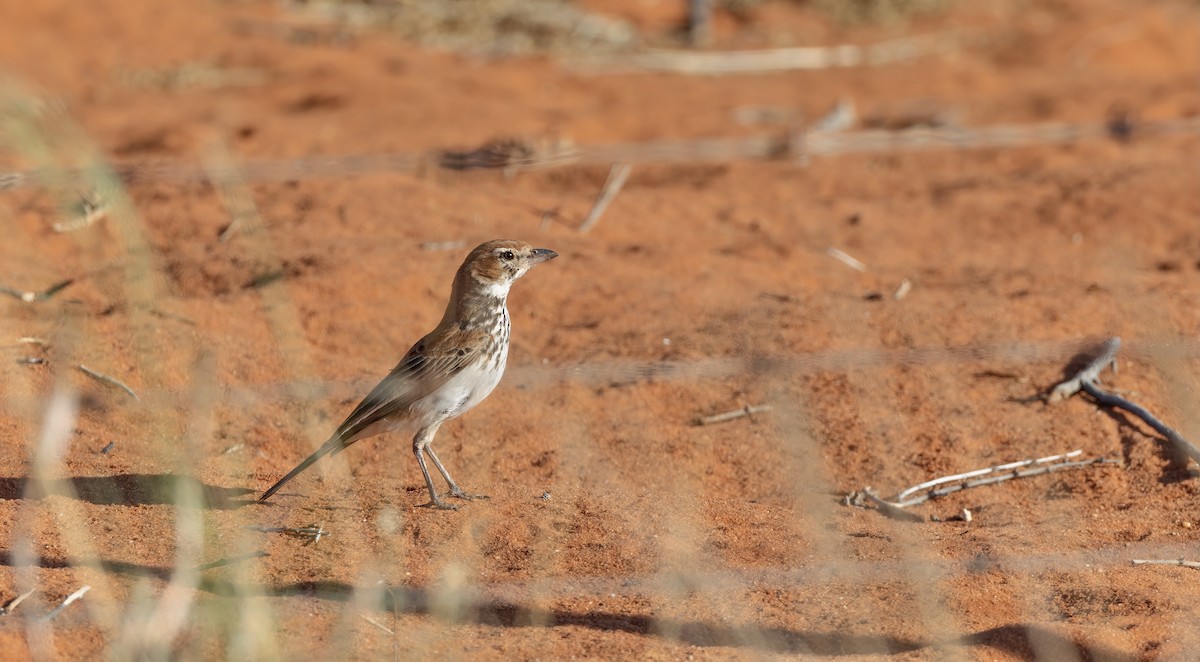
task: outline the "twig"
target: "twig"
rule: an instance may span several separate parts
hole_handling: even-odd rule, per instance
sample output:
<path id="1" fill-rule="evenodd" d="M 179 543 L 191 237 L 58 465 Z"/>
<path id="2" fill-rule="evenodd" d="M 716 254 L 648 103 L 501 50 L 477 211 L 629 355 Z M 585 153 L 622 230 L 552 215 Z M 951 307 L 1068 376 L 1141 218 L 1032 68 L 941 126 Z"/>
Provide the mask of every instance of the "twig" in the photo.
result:
<path id="1" fill-rule="evenodd" d="M 1058 466 L 1052 463 L 1061 463 L 1063 468 L 1070 466 L 1089 464 L 1098 461 L 1098 459 L 1083 461 L 1068 461 L 1082 454 L 1082 450 L 1075 450 L 1067 453 L 1013 462 L 963 473 L 936 478 L 905 489 L 896 495 L 895 500 L 902 507 L 923 502 L 932 498 L 970 487 L 993 483 L 1021 476 L 1037 475 L 1056 469 L 1019 471 L 1025 467 L 1036 466 L 1043 468 Z M 962 484 L 939 490 L 932 488 L 962 480 Z M 926 494 L 910 500 L 908 496 L 926 489 Z M 973 481 L 969 479 L 990 476 L 990 478 Z"/>
<path id="2" fill-rule="evenodd" d="M 611 168 L 607 179 L 590 211 L 578 228 L 580 234 L 585 234 L 593 228 L 612 201 L 620 191 L 625 183 L 631 171 L 631 164 L 622 162 L 614 164 Z"/>
<path id="3" fill-rule="evenodd" d="M 797 70 L 806 70 L 877 65 L 934 54 L 950 52 L 959 48 L 961 37 L 956 31 L 889 40 L 868 46 L 846 45 L 823 47 L 801 47 L 748 51 L 703 52 L 683 51 L 656 51 L 623 57 L 587 60 L 580 63 L 583 67 L 601 67 L 607 69 L 645 71 L 662 71 L 695 75 L 745 74 Z"/>
<path id="4" fill-rule="evenodd" d="M 18 606 L 22 602 L 34 593 L 36 589 L 31 589 L 24 593 L 13 598 L 0 607 L 0 616 L 7 615 L 13 613 Z"/>
<path id="5" fill-rule="evenodd" d="M 1101 405 L 1123 410 L 1136 416 L 1165 438 L 1177 451 L 1200 464 L 1200 449 L 1177 432 L 1162 422 L 1144 408 L 1124 398 L 1101 389 L 1096 385 L 1099 381 L 1099 375 L 1105 367 L 1111 365 L 1115 374 L 1117 369 L 1116 354 L 1120 347 L 1120 337 L 1114 337 L 1106 342 L 1100 355 L 1081 370 L 1072 378 L 1055 386 L 1047 397 L 1047 401 L 1052 403 L 1061 401 L 1081 391 L 1085 392 Z"/>
<path id="6" fill-rule="evenodd" d="M 322 526 L 314 523 L 306 526 L 297 528 L 287 527 L 262 527 L 256 526 L 248 527 L 249 529 L 264 533 L 282 533 L 294 537 L 307 539 L 307 542 L 316 543 L 324 536 L 329 535 L 329 532 L 324 530 Z"/>
<path id="7" fill-rule="evenodd" d="M 139 402 L 141 398 L 128 386 L 116 378 L 95 371 L 82 364 L 79 364 L 75 367 L 85 374 L 100 382 L 119 388 Z"/>
<path id="8" fill-rule="evenodd" d="M 67 279 L 51 285 L 48 289 L 39 292 L 21 291 L 5 286 L 0 286 L 0 293 L 6 294 L 18 299 L 27 303 L 33 303 L 47 300 L 57 293 L 73 283 L 75 279 Z"/>
<path id="9" fill-rule="evenodd" d="M 759 413 L 770 411 L 772 407 L 769 405 L 748 406 L 743 407 L 743 408 L 723 413 L 704 417 L 699 417 L 694 420 L 694 424 L 701 426 L 716 424 Z"/>
<path id="10" fill-rule="evenodd" d="M 1084 381 L 1081 386 L 1083 391 L 1096 400 L 1099 404 L 1124 410 L 1139 418 L 1164 437 L 1180 452 L 1200 464 L 1200 450 L 1193 444 L 1176 431 L 1163 423 L 1149 412 L 1140 406 L 1117 395 L 1101 390 L 1091 383 Z"/>
<path id="11" fill-rule="evenodd" d="M 1080 390 L 1084 382 L 1095 383 L 1103 369 L 1111 365 L 1114 373 L 1118 372 L 1116 355 L 1120 347 L 1121 341 L 1119 337 L 1113 337 L 1106 342 L 1102 348 L 1101 354 L 1083 368 L 1070 379 L 1060 383 L 1054 387 L 1047 398 L 1048 402 L 1054 403 L 1069 398 Z"/>
<path id="12" fill-rule="evenodd" d="M 196 322 L 189 318 L 173 313 L 155 308 L 150 310 L 151 313 L 161 318 L 173 320 L 192 326 L 196 326 Z"/>
<path id="13" fill-rule="evenodd" d="M 1135 559 L 1131 561 L 1131 565 L 1137 566 L 1144 565 L 1172 565 L 1196 569 L 1200 569 L 1200 562 L 1188 561 L 1181 559 L 1174 560 L 1168 559 L 1151 559 L 1147 560 Z"/>
<path id="14" fill-rule="evenodd" d="M 394 635 L 395 633 L 394 631 L 368 617 L 364 613 L 359 616 L 372 625 L 389 634 Z"/>
<path id="15" fill-rule="evenodd" d="M 57 233 L 66 233 L 89 227 L 105 217 L 108 212 L 108 205 L 101 199 L 94 200 L 85 196 L 81 200 L 72 218 L 62 222 L 57 222 L 52 225 L 53 231 Z"/>
<path id="16" fill-rule="evenodd" d="M 866 487 L 859 491 L 851 493 L 845 500 L 846 504 L 861 507 L 868 501 L 882 510 L 902 509 L 966 489 L 993 484 L 1013 479 L 1030 477 L 1069 469 L 1080 468 L 1102 464 L 1117 464 L 1115 460 L 1100 458 L 1073 461 L 1069 459 L 1079 456 L 1083 451 L 1077 450 L 1070 452 L 1036 459 L 1024 460 L 929 480 L 901 491 L 891 501 L 879 498 L 872 488 Z M 916 496 L 911 495 L 924 491 Z"/>
<path id="17" fill-rule="evenodd" d="M 866 272 L 867 268 L 865 264 L 839 249 L 829 246 L 826 250 L 826 254 L 840 261 L 846 265 L 860 272 Z"/>
<path id="18" fill-rule="evenodd" d="M 871 503 L 878 510 L 888 517 L 899 520 L 919 522 L 924 520 L 921 516 L 909 511 L 904 510 L 903 506 L 892 503 L 879 497 L 872 488 L 866 487 L 859 491 L 851 493 L 845 503 L 859 507 L 866 507 L 864 500 Z"/>
<path id="19" fill-rule="evenodd" d="M 55 617 L 71 604 L 84 596 L 91 588 L 89 585 L 85 585 L 65 598 L 63 602 L 44 616 L 42 620 L 49 621 Z"/>

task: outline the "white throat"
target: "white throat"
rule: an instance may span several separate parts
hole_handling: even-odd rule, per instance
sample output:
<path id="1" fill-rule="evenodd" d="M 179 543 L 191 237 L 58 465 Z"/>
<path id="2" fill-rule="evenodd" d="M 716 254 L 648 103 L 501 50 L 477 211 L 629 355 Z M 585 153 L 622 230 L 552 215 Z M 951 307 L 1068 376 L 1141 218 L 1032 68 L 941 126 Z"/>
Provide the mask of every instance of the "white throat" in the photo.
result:
<path id="1" fill-rule="evenodd" d="M 482 285 L 482 292 L 488 296 L 502 299 L 506 299 L 511 286 L 511 282 L 504 282 L 502 283 L 491 283 Z"/>

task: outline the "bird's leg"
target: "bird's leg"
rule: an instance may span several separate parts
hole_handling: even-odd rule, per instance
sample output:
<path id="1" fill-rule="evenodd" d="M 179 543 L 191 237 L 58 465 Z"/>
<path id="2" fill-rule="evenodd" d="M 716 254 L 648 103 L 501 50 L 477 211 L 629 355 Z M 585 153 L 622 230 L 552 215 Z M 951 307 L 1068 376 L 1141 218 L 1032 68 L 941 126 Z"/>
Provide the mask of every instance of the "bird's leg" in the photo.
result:
<path id="1" fill-rule="evenodd" d="M 431 445 L 427 445 L 424 450 L 429 456 L 450 487 L 450 495 L 454 497 L 466 500 L 483 499 L 488 499 L 488 495 L 476 494 L 468 494 L 461 489 L 451 477 L 434 452 Z"/>
<path id="2" fill-rule="evenodd" d="M 413 451 L 426 483 L 431 499 L 425 506 L 445 510 L 454 510 L 458 507 L 445 502 L 438 496 L 424 458 L 423 453 L 428 450 L 428 446 L 431 441 L 436 430 L 436 425 L 431 428 L 424 428 L 415 435 L 413 441 Z M 435 464 L 445 477 L 445 472 L 431 452 L 431 456 L 434 460 Z"/>

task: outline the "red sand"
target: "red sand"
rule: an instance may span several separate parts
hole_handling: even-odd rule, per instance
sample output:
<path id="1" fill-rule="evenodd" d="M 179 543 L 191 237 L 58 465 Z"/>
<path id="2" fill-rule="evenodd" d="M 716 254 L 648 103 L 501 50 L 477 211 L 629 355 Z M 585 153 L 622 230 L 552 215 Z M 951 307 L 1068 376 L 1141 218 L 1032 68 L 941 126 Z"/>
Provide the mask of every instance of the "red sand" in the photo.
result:
<path id="1" fill-rule="evenodd" d="M 1200 321 L 1197 139 L 1185 137 L 1003 149 L 860 155 L 785 162 L 635 167 L 628 184 L 590 235 L 574 231 L 608 172 L 601 166 L 502 176 L 493 172 L 364 175 L 249 184 L 265 229 L 218 240 L 231 215 L 209 184 L 135 183 L 127 189 L 142 224 L 123 228 L 113 217 L 73 234 L 50 231 L 59 215 L 47 194 L 30 187 L 0 192 L 0 283 L 32 290 L 71 276 L 79 280 L 48 302 L 0 301 L 0 601 L 31 584 L 38 592 L 0 623 L 0 658 L 25 658 L 38 617 L 85 583 L 93 590 L 53 619 L 53 646 L 64 659 L 126 654 L 166 627 L 138 625 L 168 610 L 172 569 L 253 555 L 179 580 L 193 611 L 171 647 L 183 658 L 444 656 L 477 658 L 740 659 L 778 653 L 863 659 L 1184 658 L 1199 645 L 1195 569 L 1130 566 L 1133 557 L 1197 558 L 1196 482 L 1146 426 L 1078 398 L 1056 406 L 1025 400 L 1062 378 L 1078 341 L 1121 334 L 1129 350 L 1113 385 L 1196 439 L 1194 359 L 1150 361 L 1148 347 L 1187 347 Z M 421 50 L 371 30 L 339 42 L 296 43 L 266 29 L 288 14 L 267 3 L 5 2 L 0 67 L 66 111 L 52 138 L 76 147 L 81 135 L 119 162 L 199 161 L 216 140 L 241 159 L 470 147 L 496 137 L 555 134 L 581 145 L 748 134 L 732 117 L 739 106 L 782 106 L 815 118 L 844 96 L 866 114 L 887 114 L 922 99 L 968 126 L 1102 120 L 1116 107 L 1142 120 L 1179 120 L 1200 110 L 1200 8 L 1186 2 L 1007 2 L 920 19 L 907 26 L 836 27 L 797 3 L 765 3 L 741 22 L 721 16 L 717 46 L 859 43 L 964 26 L 986 35 L 955 53 L 872 68 L 729 77 L 579 73 L 545 57 L 493 60 Z M 513 288 L 511 373 L 485 404 L 442 429 L 436 448 L 465 488 L 493 496 L 449 514 L 414 507 L 427 499 L 406 438 L 378 437 L 320 465 L 264 506 L 247 504 L 326 436 L 361 396 L 441 314 L 453 272 L 470 245 L 494 237 L 522 238 L 562 253 Z M 973 522 L 900 522 L 840 504 L 842 494 L 869 484 L 887 493 L 928 477 L 1075 449 L 1125 463 L 974 489 L 915 509 L 945 518 L 969 507 Z M 57 472 L 75 493 L 28 500 L 29 453 L 57 375 L 83 388 L 84 408 Z M 711 376 L 570 378 L 563 368 L 719 358 L 859 356 L 883 349 L 893 358 Z M 258 76 L 247 84 L 132 85 L 120 72 L 162 71 L 197 63 Z M 908 350 L 971 347 L 998 350 L 1022 343 L 1059 350 L 1027 359 L 986 352 L 977 359 L 894 361 Z M 662 3 L 587 3 L 660 32 L 678 15 Z M 690 425 L 694 417 L 767 402 L 774 411 L 708 428 Z M 144 396 L 140 404 L 69 369 L 76 362 L 119 377 Z M 246 528 L 313 524 L 330 532 L 317 543 Z M 202 487 L 203 511 L 170 504 L 178 485 Z M 47 366 L 16 363 L 43 351 L 14 341 L 26 335 L 51 340 Z M 868 264 L 861 274 L 824 255 L 833 245 Z M 206 525 L 195 545 L 178 544 L 176 522 Z M 465 241 L 455 250 L 421 250 L 422 242 Z M 273 268 L 284 278 L 263 287 L 247 286 Z M 4 156 L 6 168 L 34 167 L 35 158 Z M 905 277 L 915 286 L 901 302 L 889 295 Z M 18 564 L 31 530 L 33 568 Z"/>

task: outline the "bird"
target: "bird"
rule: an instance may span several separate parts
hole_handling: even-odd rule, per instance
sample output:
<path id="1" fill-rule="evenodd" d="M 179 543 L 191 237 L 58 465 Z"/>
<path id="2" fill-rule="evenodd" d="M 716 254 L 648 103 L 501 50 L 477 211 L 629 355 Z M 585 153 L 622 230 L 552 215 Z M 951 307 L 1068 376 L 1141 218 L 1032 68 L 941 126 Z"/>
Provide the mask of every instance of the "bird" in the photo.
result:
<path id="1" fill-rule="evenodd" d="M 559 256 L 557 252 L 515 240 L 491 240 L 471 250 L 456 273 L 445 313 L 435 329 L 415 343 L 388 375 L 378 383 L 320 447 L 261 495 L 258 502 L 265 502 L 283 486 L 325 455 L 337 454 L 358 441 L 381 433 L 404 429 L 415 431 L 411 446 L 431 497 L 425 506 L 443 510 L 454 510 L 458 507 L 443 500 L 437 492 L 426 463 L 426 455 L 449 485 L 451 497 L 468 500 L 488 497 L 466 493 L 455 483 L 431 446 L 439 426 L 480 404 L 498 384 L 505 369 L 510 341 L 510 320 L 506 299 L 512 284 L 534 266 Z"/>

